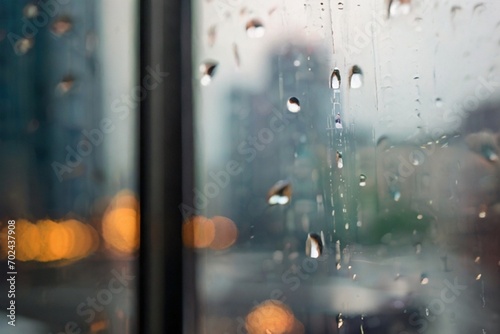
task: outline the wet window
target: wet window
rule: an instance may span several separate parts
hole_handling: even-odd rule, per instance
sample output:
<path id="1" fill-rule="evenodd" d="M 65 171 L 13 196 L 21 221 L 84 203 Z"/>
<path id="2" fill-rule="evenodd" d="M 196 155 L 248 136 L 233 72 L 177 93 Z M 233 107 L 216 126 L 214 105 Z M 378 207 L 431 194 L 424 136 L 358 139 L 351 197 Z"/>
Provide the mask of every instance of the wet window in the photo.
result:
<path id="1" fill-rule="evenodd" d="M 23 1 L 3 1 L 0 6 L 0 273 L 1 333 L 136 333 L 138 329 L 137 306 L 139 229 L 139 204 L 137 166 L 137 123 L 139 92 L 134 88 L 138 70 L 136 44 L 137 28 L 136 1 Z"/>
<path id="2" fill-rule="evenodd" d="M 195 158 L 195 182 L 192 207 L 184 211 L 187 250 L 196 255 L 195 269 L 197 298 L 196 333 L 494 333 L 498 331 L 500 254 L 500 169 L 498 164 L 500 117 L 499 83 L 500 4 L 494 2 L 391 0 L 350 1 L 199 1 L 193 1 L 193 67 L 202 69 L 193 75 Z"/>

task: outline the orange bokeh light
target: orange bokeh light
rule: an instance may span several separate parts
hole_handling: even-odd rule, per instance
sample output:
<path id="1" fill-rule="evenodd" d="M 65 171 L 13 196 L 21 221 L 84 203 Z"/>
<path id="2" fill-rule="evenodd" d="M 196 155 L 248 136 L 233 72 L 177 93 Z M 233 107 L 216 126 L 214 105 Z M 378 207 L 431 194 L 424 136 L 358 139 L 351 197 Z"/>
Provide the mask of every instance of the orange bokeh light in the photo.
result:
<path id="1" fill-rule="evenodd" d="M 209 246 L 213 241 L 215 237 L 215 226 L 213 221 L 203 216 L 193 216 L 185 221 L 183 225 L 182 232 L 183 242 L 186 247 L 195 248 L 204 248 Z"/>
<path id="2" fill-rule="evenodd" d="M 230 219 L 226 217 L 220 216 L 215 216 L 211 218 L 214 225 L 215 231 L 214 237 L 209 247 L 216 250 L 221 250 L 226 249 L 233 245 L 237 238 L 238 234 L 238 230 L 234 222 Z"/>
<path id="3" fill-rule="evenodd" d="M 297 322 L 290 308 L 283 303 L 277 300 L 267 300 L 257 306 L 246 316 L 246 328 L 249 334 L 266 334 L 270 333 L 275 334 L 295 334 L 295 330 L 300 331 L 300 322 Z"/>
<path id="4" fill-rule="evenodd" d="M 140 238 L 140 228 L 139 205 L 137 200 L 133 193 L 129 191 L 120 191 L 113 199 L 105 213 L 102 222 L 102 235 L 108 248 L 123 254 L 129 254 L 134 252 L 139 248 Z"/>

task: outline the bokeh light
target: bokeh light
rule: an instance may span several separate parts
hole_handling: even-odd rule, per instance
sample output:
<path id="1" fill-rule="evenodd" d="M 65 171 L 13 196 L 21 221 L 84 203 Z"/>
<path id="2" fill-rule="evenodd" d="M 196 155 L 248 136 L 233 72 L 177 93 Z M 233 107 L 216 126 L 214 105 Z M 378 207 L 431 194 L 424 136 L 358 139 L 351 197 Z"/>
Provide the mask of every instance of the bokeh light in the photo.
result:
<path id="1" fill-rule="evenodd" d="M 300 330 L 301 326 L 299 324 L 295 324 L 296 320 L 291 309 L 283 303 L 277 300 L 267 300 L 257 306 L 246 316 L 246 328 L 249 334 L 265 334 L 269 333 L 278 334 L 295 334 L 294 330 Z"/>
<path id="2" fill-rule="evenodd" d="M 204 248 L 210 246 L 214 240 L 215 236 L 215 226 L 213 221 L 203 216 L 193 216 L 185 221 L 183 224 L 182 233 L 183 241 L 185 246 L 191 248 Z"/>
<path id="3" fill-rule="evenodd" d="M 102 222 L 102 235 L 108 248 L 123 254 L 129 254 L 135 252 L 139 247 L 140 229 L 139 204 L 133 193 L 126 191 L 122 191 L 115 196 L 105 213 Z"/>
<path id="4" fill-rule="evenodd" d="M 209 247 L 215 250 L 221 250 L 226 249 L 232 246 L 236 241 L 238 234 L 238 230 L 234 222 L 230 219 L 226 217 L 220 216 L 215 216 L 211 218 L 215 229 L 214 237 Z"/>

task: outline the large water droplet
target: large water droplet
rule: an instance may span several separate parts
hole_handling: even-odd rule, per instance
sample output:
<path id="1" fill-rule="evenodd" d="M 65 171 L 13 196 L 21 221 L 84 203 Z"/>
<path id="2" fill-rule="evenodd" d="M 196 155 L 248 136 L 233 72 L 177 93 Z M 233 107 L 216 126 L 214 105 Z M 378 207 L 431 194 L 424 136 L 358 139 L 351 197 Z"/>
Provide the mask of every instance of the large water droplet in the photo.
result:
<path id="1" fill-rule="evenodd" d="M 291 183 L 287 180 L 280 180 L 273 185 L 268 192 L 267 201 L 269 205 L 285 205 L 290 201 L 292 193 L 292 188 Z"/>
<path id="2" fill-rule="evenodd" d="M 359 181 L 359 185 L 362 187 L 365 187 L 366 185 L 366 177 L 363 173 L 362 175 L 361 173 Z"/>
<path id="3" fill-rule="evenodd" d="M 336 318 L 338 327 L 340 329 L 344 324 L 344 315 L 343 317 L 342 313 L 339 313 Z"/>
<path id="4" fill-rule="evenodd" d="M 363 84 L 363 77 L 361 69 L 356 65 L 354 65 L 351 70 L 350 85 L 351 88 L 355 89 L 360 88 Z"/>
<path id="5" fill-rule="evenodd" d="M 338 68 L 335 68 L 332 73 L 330 79 L 330 85 L 332 89 L 340 89 L 341 78 L 340 73 Z"/>
<path id="6" fill-rule="evenodd" d="M 218 63 L 214 61 L 206 61 L 200 65 L 200 71 L 202 75 L 200 81 L 203 86 L 206 86 L 211 83 L 213 77 L 215 73 L 215 71 L 218 65 Z"/>
<path id="7" fill-rule="evenodd" d="M 311 258 L 317 258 L 322 255 L 323 249 L 323 241 L 320 235 L 319 235 L 315 233 L 309 233 L 306 242 L 306 247 L 305 251 L 307 256 Z"/>
<path id="8" fill-rule="evenodd" d="M 390 17 L 394 17 L 402 15 L 406 15 L 410 13 L 411 7 L 411 0 L 391 0 L 389 6 L 389 15 Z"/>
<path id="9" fill-rule="evenodd" d="M 301 108 L 300 107 L 300 103 L 297 97 L 290 97 L 287 102 L 287 108 L 290 112 L 295 113 L 299 112 Z"/>
<path id="10" fill-rule="evenodd" d="M 247 36 L 251 38 L 259 38 L 263 36 L 265 32 L 265 29 L 263 25 L 260 20 L 254 19 L 251 20 L 246 23 L 246 28 Z"/>

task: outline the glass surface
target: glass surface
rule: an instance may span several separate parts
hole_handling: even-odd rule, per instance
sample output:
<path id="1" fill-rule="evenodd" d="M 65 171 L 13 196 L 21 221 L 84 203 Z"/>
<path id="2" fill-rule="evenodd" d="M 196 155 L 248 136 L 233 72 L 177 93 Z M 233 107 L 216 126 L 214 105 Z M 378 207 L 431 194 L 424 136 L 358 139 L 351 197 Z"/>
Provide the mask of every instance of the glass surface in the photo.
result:
<path id="1" fill-rule="evenodd" d="M 0 333 L 137 333 L 137 259 L 139 228 L 137 187 L 137 91 L 134 87 L 138 70 L 137 42 L 138 32 L 138 4 L 136 0 L 76 1 L 21 1 L 0 2 L 0 158 Z"/>
<path id="2" fill-rule="evenodd" d="M 479 2 L 411 0 L 327 1 L 287 1 L 193 0 L 193 85 L 195 110 L 196 182 L 193 207 L 181 206 L 184 216 L 184 244 L 196 254 L 197 333 L 498 333 L 500 318 L 500 238 L 499 99 L 500 3 L 493 0 Z"/>

